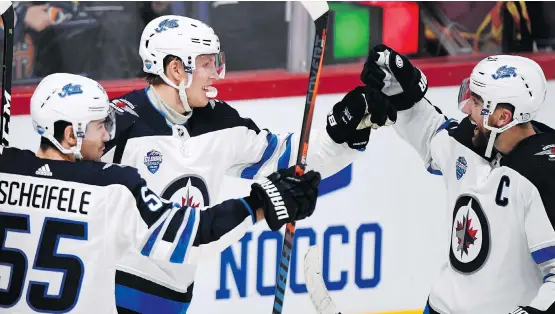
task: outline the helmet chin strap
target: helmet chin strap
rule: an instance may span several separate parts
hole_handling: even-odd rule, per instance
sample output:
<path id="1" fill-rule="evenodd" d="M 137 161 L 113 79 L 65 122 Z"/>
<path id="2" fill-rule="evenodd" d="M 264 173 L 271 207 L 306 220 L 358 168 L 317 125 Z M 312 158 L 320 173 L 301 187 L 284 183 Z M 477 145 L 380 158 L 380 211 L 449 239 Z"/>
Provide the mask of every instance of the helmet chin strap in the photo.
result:
<path id="1" fill-rule="evenodd" d="M 178 90 L 180 101 L 181 101 L 185 111 L 185 116 L 189 115 L 192 113 L 192 109 L 189 105 L 188 103 L 188 99 L 186 94 L 186 90 L 190 87 L 193 78 L 191 73 L 187 73 L 187 79 L 188 83 L 186 84 L 185 85 L 185 80 L 182 80 L 178 86 L 169 80 L 167 76 L 163 73 L 161 73 L 160 76 L 168 85 Z"/>
<path id="2" fill-rule="evenodd" d="M 490 157 L 494 147 L 495 141 L 497 137 L 497 135 L 511 128 L 520 123 L 516 120 L 512 121 L 506 125 L 500 128 L 494 127 L 489 126 L 488 121 L 489 115 L 485 117 L 484 118 L 484 124 L 485 128 L 491 131 L 490 135 L 486 149 L 485 156 L 489 158 Z"/>
<path id="3" fill-rule="evenodd" d="M 72 153 L 77 160 L 82 160 L 83 158 L 81 151 L 83 141 L 84 137 L 84 132 L 79 125 L 86 125 L 89 123 L 81 123 L 76 124 L 72 123 L 74 130 L 74 135 L 76 136 L 77 144 L 69 149 L 64 148 L 54 137 L 52 134 L 48 134 L 44 135 L 60 152 L 67 155 Z"/>
<path id="4" fill-rule="evenodd" d="M 485 156 L 489 158 L 491 156 L 495 142 L 498 132 L 492 130 L 490 134 L 488 142 L 485 153 Z"/>
<path id="5" fill-rule="evenodd" d="M 178 90 L 180 100 L 185 110 L 185 116 L 189 116 L 192 112 L 192 108 L 190 107 L 186 93 L 186 89 L 187 89 L 191 86 L 193 79 L 192 73 L 187 73 L 187 84 L 185 84 L 185 80 L 182 80 L 178 86 L 172 82 L 164 73 L 158 75 L 170 86 Z M 218 95 L 218 91 L 215 87 L 211 86 L 206 89 L 206 98 L 214 98 Z"/>

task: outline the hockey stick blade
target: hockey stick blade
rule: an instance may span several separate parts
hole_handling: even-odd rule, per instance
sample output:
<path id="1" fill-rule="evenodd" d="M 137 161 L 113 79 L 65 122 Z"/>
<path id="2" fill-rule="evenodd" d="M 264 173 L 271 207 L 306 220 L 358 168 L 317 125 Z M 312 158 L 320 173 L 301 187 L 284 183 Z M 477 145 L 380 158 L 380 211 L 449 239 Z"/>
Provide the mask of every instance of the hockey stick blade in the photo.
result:
<path id="1" fill-rule="evenodd" d="M 310 15 L 312 20 L 315 21 L 329 11 L 329 6 L 327 2 L 328 1 L 300 1 L 300 2 Z"/>
<path id="2" fill-rule="evenodd" d="M 9 128 L 11 113 L 11 98 L 12 76 L 13 54 L 14 27 L 15 19 L 15 13 L 11 2 L 5 1 L 7 2 L 0 2 L 0 10 L 4 28 L 3 49 L 2 78 L 2 90 L 1 94 L 2 98 L 2 102 L 0 108 L 0 143 L 3 148 L 9 146 Z"/>
<path id="3" fill-rule="evenodd" d="M 315 23 L 315 33 L 312 56 L 310 64 L 309 76 L 303 120 L 301 130 L 295 169 L 295 174 L 299 176 L 303 175 L 306 168 L 306 163 L 309 139 L 315 103 L 322 66 L 326 40 L 329 12 L 329 7 L 326 1 L 321 1 L 312 2 L 306 1 L 301 1 L 301 3 L 308 12 Z M 280 260 L 276 274 L 276 282 L 273 309 L 273 314 L 281 314 L 283 307 L 292 249 L 295 231 L 295 223 L 294 221 L 286 225 Z"/>
<path id="4" fill-rule="evenodd" d="M 330 296 L 322 276 L 322 266 L 320 258 L 320 252 L 317 246 L 311 246 L 305 255 L 304 262 L 304 275 L 307 288 L 309 294 L 313 304 L 318 314 L 342 314 L 337 311 L 336 306 Z"/>
<path id="5" fill-rule="evenodd" d="M 4 14 L 12 5 L 13 4 L 9 1 L 0 1 L 0 14 Z"/>

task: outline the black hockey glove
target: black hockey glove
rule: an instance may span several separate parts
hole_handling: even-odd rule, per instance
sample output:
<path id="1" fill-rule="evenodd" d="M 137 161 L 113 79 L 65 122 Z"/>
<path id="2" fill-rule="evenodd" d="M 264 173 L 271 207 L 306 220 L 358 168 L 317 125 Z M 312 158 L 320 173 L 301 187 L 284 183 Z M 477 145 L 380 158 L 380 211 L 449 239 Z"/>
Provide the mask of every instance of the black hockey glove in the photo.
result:
<path id="1" fill-rule="evenodd" d="M 518 306 L 518 307 L 508 314 L 544 314 L 548 312 L 546 311 L 541 311 L 532 307 L 528 306 Z"/>
<path id="2" fill-rule="evenodd" d="M 333 141 L 339 144 L 346 143 L 353 149 L 363 150 L 369 141 L 370 127 L 375 128 L 394 123 L 397 118 L 397 111 L 389 102 L 385 96 L 379 91 L 366 86 L 359 86 L 345 95 L 341 101 L 335 104 L 332 110 L 327 117 L 327 123 L 326 130 Z"/>
<path id="3" fill-rule="evenodd" d="M 262 207 L 266 222 L 272 231 L 277 231 L 285 224 L 294 221 L 301 220 L 312 215 L 315 209 L 321 177 L 319 172 L 309 171 L 302 176 L 294 177 L 294 166 L 287 169 L 281 169 L 267 177 L 267 179 L 259 183 L 253 183 L 251 186 L 250 201 L 254 201 L 256 208 Z"/>
<path id="4" fill-rule="evenodd" d="M 422 99 L 426 93 L 428 88 L 427 80 L 425 76 L 418 68 L 414 67 L 406 57 L 399 54 L 387 46 L 381 44 L 376 46 L 370 51 L 361 75 L 361 79 L 366 85 L 379 90 L 389 96 L 389 100 L 394 104 L 399 111 L 411 108 L 414 104 Z"/>

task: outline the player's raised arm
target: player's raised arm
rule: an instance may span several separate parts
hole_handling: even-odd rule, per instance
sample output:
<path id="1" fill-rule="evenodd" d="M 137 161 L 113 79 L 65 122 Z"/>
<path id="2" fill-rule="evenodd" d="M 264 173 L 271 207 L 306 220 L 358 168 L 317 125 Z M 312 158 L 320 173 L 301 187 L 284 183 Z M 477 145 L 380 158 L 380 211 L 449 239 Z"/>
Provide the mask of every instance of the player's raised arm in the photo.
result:
<path id="1" fill-rule="evenodd" d="M 413 66 L 407 58 L 397 53 L 392 49 L 384 45 L 379 45 L 371 49 L 360 78 L 367 86 L 383 92 L 398 111 L 397 122 L 393 125 L 396 132 L 418 152 L 430 172 L 440 174 L 443 167 L 442 162 L 446 158 L 442 156 L 450 151 L 449 136 L 456 130 L 458 123 L 452 119 L 448 119 L 424 97 L 428 89 L 427 80 L 421 70 Z M 444 145 L 438 145 L 437 149 L 432 150 L 432 140 L 437 137 Z"/>
<path id="2" fill-rule="evenodd" d="M 365 150 L 369 140 L 371 125 L 383 126 L 396 119 L 396 112 L 382 94 L 360 85 L 347 93 L 333 108 L 327 115 L 325 130 L 311 130 L 310 147 L 307 158 L 308 169 L 312 169 L 320 172 L 323 178 L 330 176 L 339 171 L 351 163 Z M 236 139 L 242 145 L 236 145 L 236 149 L 232 155 L 233 165 L 227 173 L 244 178 L 254 178 L 267 175 L 277 169 L 283 169 L 295 164 L 301 133 L 275 134 L 266 129 L 260 130 L 254 125 Z"/>
<path id="3" fill-rule="evenodd" d="M 111 176 L 121 176 L 128 189 L 126 195 L 122 195 L 118 208 L 123 208 L 111 223 L 121 223 L 121 226 L 114 226 L 122 252 L 130 246 L 137 248 L 143 255 L 157 260 L 168 261 L 172 263 L 190 263 L 204 256 L 221 252 L 234 242 L 226 241 L 225 236 L 230 233 L 244 233 L 259 220 L 265 219 L 271 230 L 278 230 L 285 224 L 294 220 L 301 220 L 310 216 L 315 208 L 320 178 L 319 172 L 310 171 L 300 177 L 293 177 L 293 167 L 272 174 L 262 181 L 252 184 L 250 195 L 242 198 L 227 200 L 219 204 L 203 209 L 179 205 L 160 198 L 147 187 L 146 183 L 134 168 L 111 165 L 105 170 Z"/>

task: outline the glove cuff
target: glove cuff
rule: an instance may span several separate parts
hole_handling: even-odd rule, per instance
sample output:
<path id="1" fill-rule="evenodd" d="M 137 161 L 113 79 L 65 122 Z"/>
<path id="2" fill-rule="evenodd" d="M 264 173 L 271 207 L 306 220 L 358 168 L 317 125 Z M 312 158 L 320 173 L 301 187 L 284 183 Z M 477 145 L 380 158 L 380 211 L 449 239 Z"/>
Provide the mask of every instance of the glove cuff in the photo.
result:
<path id="1" fill-rule="evenodd" d="M 243 198 L 245 201 L 253 211 L 255 211 L 259 208 L 263 208 L 263 202 L 254 194 L 257 193 L 251 190 L 251 194 L 248 196 Z"/>
<path id="2" fill-rule="evenodd" d="M 397 111 L 402 111 L 407 110 L 413 107 L 416 102 L 413 99 L 407 92 L 403 92 L 401 93 L 396 95 L 388 96 L 388 99 L 392 105 L 396 108 Z"/>

